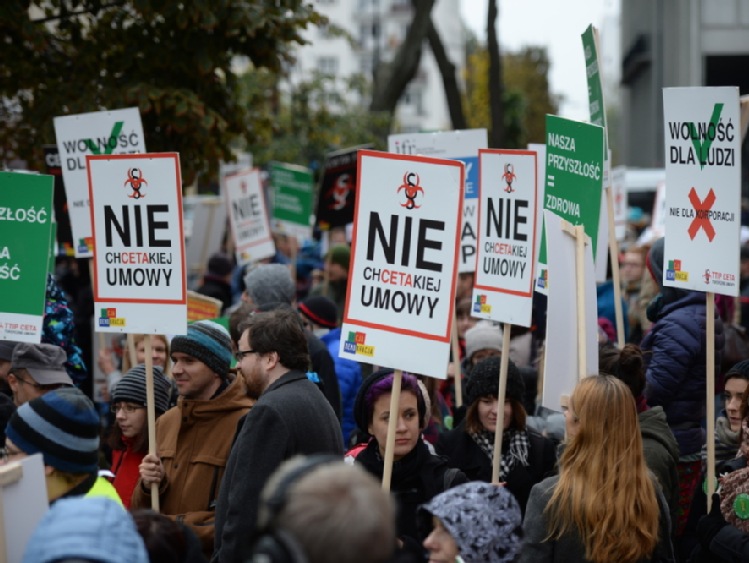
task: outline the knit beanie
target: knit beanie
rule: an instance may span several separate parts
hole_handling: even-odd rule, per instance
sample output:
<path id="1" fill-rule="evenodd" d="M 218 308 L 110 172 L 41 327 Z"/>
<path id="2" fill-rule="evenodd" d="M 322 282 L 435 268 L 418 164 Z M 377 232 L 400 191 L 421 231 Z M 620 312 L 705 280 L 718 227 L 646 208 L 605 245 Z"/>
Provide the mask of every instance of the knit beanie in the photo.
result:
<path id="1" fill-rule="evenodd" d="M 50 392 L 19 407 L 8 423 L 5 434 L 20 450 L 29 455 L 42 453 L 44 464 L 64 472 L 79 474 L 96 472 L 98 468 L 98 458 L 100 418 L 92 402 L 81 391 L 74 387 L 65 387 Z"/>
<path id="2" fill-rule="evenodd" d="M 646 262 L 647 267 L 651 274 L 651 275 L 658 285 L 659 289 L 663 287 L 664 252 L 664 246 L 665 238 L 662 237 L 654 242 L 647 255 Z"/>
<path id="3" fill-rule="evenodd" d="M 482 482 L 469 482 L 447 490 L 437 495 L 428 503 L 419 507 L 419 521 L 425 531 L 430 529 L 428 521 L 432 515 L 439 519 L 455 541 L 460 557 L 467 563 L 503 563 L 515 561 L 522 545 L 522 523 L 520 507 L 512 494 L 504 487 Z"/>
<path id="4" fill-rule="evenodd" d="M 332 264 L 336 264 L 348 271 L 350 263 L 350 247 L 346 245 L 338 245 L 331 247 L 326 256 L 326 260 Z"/>
<path id="5" fill-rule="evenodd" d="M 298 310 L 306 317 L 314 323 L 326 328 L 333 329 L 337 327 L 337 317 L 338 313 L 337 308 L 334 302 L 325 296 L 313 296 L 307 298 L 298 304 Z"/>
<path id="6" fill-rule="evenodd" d="M 357 426 L 362 432 L 367 433 L 369 426 L 371 416 L 370 407 L 367 403 L 366 397 L 370 389 L 379 382 L 389 377 L 391 378 L 395 375 L 392 369 L 385 368 L 374 372 L 363 381 L 357 393 L 354 406 L 354 416 Z M 418 385 L 415 383 L 415 393 L 417 397 L 417 407 L 420 421 L 424 421 L 426 416 L 427 411 L 426 406 L 422 392 L 418 389 Z M 407 378 L 414 378 L 414 376 L 407 374 L 402 374 L 402 382 Z M 402 391 L 406 389 L 402 384 Z"/>
<path id="7" fill-rule="evenodd" d="M 749 360 L 742 360 L 729 369 L 729 371 L 725 374 L 724 379 L 729 379 L 734 377 L 738 377 L 744 379 L 749 380 Z"/>
<path id="8" fill-rule="evenodd" d="M 226 276 L 232 272 L 233 266 L 230 258 L 226 254 L 220 253 L 216 253 L 210 257 L 207 266 L 207 273 L 218 276 Z"/>
<path id="9" fill-rule="evenodd" d="M 112 397 L 112 403 L 122 402 L 123 401 L 143 406 L 147 406 L 146 392 L 146 370 L 145 365 L 141 364 L 128 371 L 116 385 Z M 153 366 L 154 398 L 156 414 L 163 414 L 169 407 L 169 400 L 171 391 L 171 387 L 169 382 L 164 375 L 162 369 L 158 366 Z"/>
<path id="10" fill-rule="evenodd" d="M 62 499 L 54 503 L 39 523 L 28 542 L 22 563 L 49 563 L 70 559 L 111 563 L 148 563 L 149 557 L 142 538 L 138 532 L 131 515 L 113 500 L 105 497 L 75 497 Z"/>
<path id="11" fill-rule="evenodd" d="M 266 310 L 270 304 L 291 304 L 296 296 L 296 288 L 287 266 L 280 264 L 261 264 L 249 270 L 244 279 L 246 291 L 256 308 Z"/>
<path id="12" fill-rule="evenodd" d="M 466 382 L 466 398 L 468 406 L 484 396 L 498 396 L 499 374 L 501 358 L 496 355 L 482 360 L 474 366 Z M 505 399 L 512 399 L 522 404 L 525 392 L 525 385 L 519 370 L 512 360 L 508 360 L 507 385 L 506 383 Z"/>
<path id="13" fill-rule="evenodd" d="M 187 335 L 175 336 L 171 342 L 171 353 L 179 352 L 186 354 L 202 362 L 223 379 L 227 377 L 232 358 L 230 335 L 224 327 L 212 321 L 203 320 L 188 324 Z"/>
<path id="14" fill-rule="evenodd" d="M 466 331 L 465 337 L 466 351 L 466 357 L 470 359 L 474 353 L 480 350 L 487 349 L 495 350 L 501 352 L 502 350 L 502 333 L 498 325 L 490 321 L 480 321 L 475 325 Z"/>

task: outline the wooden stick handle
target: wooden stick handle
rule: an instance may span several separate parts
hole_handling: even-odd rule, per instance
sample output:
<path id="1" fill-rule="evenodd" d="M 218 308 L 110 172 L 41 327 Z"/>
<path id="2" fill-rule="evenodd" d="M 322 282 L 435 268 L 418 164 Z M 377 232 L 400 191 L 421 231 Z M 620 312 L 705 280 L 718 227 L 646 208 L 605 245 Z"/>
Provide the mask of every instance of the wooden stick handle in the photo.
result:
<path id="1" fill-rule="evenodd" d="M 713 493 L 715 489 L 715 406 L 714 398 L 715 394 L 715 344 L 714 340 L 715 330 L 715 294 L 707 291 L 706 298 L 707 327 L 706 334 L 706 379 L 706 394 L 707 418 L 706 422 L 707 458 L 707 481 L 706 492 L 708 513 L 710 511 Z"/>
<path id="2" fill-rule="evenodd" d="M 457 316 L 454 308 L 451 336 L 451 342 L 453 362 L 454 372 L 453 374 L 454 378 L 455 407 L 461 407 L 463 403 L 462 390 L 462 379 L 459 338 L 457 327 Z"/>
<path id="3" fill-rule="evenodd" d="M 617 334 L 617 344 L 620 350 L 625 346 L 625 330 L 621 291 L 619 262 L 618 257 L 619 251 L 615 228 L 613 196 L 610 184 L 605 190 L 607 199 L 608 215 L 609 248 L 612 271 L 614 294 L 615 315 Z"/>
<path id="4" fill-rule="evenodd" d="M 504 427 L 504 407 L 509 359 L 510 342 L 511 332 L 511 324 L 504 322 L 503 329 L 503 336 L 502 355 L 500 361 L 500 369 L 498 375 L 499 381 L 498 392 L 497 417 L 495 429 L 494 448 L 493 452 L 492 483 L 496 484 L 500 484 L 500 463 L 502 455 L 502 442 Z"/>
<path id="5" fill-rule="evenodd" d="M 394 373 L 391 395 L 388 425 L 388 430 L 386 442 L 382 484 L 382 489 L 388 491 L 390 490 L 392 471 L 394 456 L 395 436 L 399 417 L 399 403 L 401 391 L 402 375 L 402 370 L 395 370 Z"/>
<path id="6" fill-rule="evenodd" d="M 145 350 L 146 384 L 147 416 L 148 440 L 148 451 L 150 455 L 157 455 L 156 440 L 156 427 L 153 369 L 152 344 L 152 336 L 148 333 L 145 337 Z M 151 506 L 154 511 L 160 512 L 159 493 L 159 483 L 151 483 Z"/>
<path id="7" fill-rule="evenodd" d="M 579 380 L 587 376 L 587 362 L 585 314 L 585 241 L 586 237 L 583 226 L 579 225 L 575 227 L 576 255 L 577 320 L 578 340 L 578 365 L 579 369 L 578 376 Z"/>

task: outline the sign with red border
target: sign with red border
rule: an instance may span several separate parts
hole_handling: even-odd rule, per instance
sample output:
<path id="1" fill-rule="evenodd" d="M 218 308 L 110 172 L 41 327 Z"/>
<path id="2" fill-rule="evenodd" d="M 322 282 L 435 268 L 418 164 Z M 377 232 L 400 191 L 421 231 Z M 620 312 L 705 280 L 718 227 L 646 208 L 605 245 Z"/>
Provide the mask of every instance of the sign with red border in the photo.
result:
<path id="1" fill-rule="evenodd" d="M 359 174 L 347 297 L 342 330 L 341 355 L 346 358 L 441 378 L 445 377 L 450 345 L 458 261 L 465 168 L 460 161 L 361 150 L 358 155 Z"/>
<path id="2" fill-rule="evenodd" d="M 97 332 L 164 333 L 180 334 L 186 331 L 186 276 L 182 213 L 181 178 L 179 156 L 176 152 L 127 155 L 88 155 L 86 159 L 91 218 L 94 238 L 93 281 L 96 327 Z"/>
<path id="3" fill-rule="evenodd" d="M 236 256 L 238 264 L 243 265 L 273 256 L 276 251 L 271 235 L 267 209 L 259 171 L 252 169 L 224 176 L 224 188 L 232 234 L 234 238 L 236 247 Z"/>

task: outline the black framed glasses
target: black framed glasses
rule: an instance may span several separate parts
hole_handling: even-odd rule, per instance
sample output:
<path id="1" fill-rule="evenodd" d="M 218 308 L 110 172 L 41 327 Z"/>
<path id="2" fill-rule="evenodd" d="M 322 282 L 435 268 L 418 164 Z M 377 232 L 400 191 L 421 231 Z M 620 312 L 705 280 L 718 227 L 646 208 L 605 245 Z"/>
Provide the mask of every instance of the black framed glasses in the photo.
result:
<path id="1" fill-rule="evenodd" d="M 241 362 L 245 356 L 256 353 L 258 353 L 257 351 L 250 349 L 246 350 L 238 350 L 235 356 L 238 362 Z"/>

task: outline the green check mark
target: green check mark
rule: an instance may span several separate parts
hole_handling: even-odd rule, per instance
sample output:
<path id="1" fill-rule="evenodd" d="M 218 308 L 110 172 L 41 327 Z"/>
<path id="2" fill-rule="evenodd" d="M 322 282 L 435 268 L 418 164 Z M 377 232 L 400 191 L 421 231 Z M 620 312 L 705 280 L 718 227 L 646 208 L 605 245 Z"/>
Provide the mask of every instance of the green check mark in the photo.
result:
<path id="1" fill-rule="evenodd" d="M 124 123 L 123 121 L 119 121 L 114 124 L 108 140 L 113 138 L 117 138 L 122 130 Z M 85 141 L 88 148 L 95 155 L 101 155 L 102 152 L 93 139 L 86 139 Z M 103 154 L 110 155 L 116 147 L 116 143 L 107 142 L 104 146 L 106 149 Z"/>
<path id="2" fill-rule="evenodd" d="M 700 164 L 701 169 L 703 169 L 707 162 L 707 156 L 714 139 L 709 138 L 706 131 L 701 143 L 700 142 L 697 129 L 694 123 L 690 122 L 689 124 L 690 134 L 693 144 L 697 153 L 697 157 Z M 713 126 L 713 130 L 716 130 L 724 104 L 722 103 L 716 103 L 710 121 Z"/>

